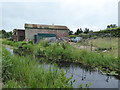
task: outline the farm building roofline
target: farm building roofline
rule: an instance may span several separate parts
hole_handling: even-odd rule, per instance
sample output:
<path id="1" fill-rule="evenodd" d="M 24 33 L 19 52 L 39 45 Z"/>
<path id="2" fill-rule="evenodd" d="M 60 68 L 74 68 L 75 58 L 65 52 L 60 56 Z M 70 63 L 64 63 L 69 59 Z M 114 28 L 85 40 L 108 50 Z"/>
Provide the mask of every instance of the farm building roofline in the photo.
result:
<path id="1" fill-rule="evenodd" d="M 54 25 L 48 25 L 36 24 L 26 24 L 25 22 L 25 27 L 24 25 L 25 29 L 45 29 L 58 30 L 69 30 L 67 27 L 67 26 Z"/>

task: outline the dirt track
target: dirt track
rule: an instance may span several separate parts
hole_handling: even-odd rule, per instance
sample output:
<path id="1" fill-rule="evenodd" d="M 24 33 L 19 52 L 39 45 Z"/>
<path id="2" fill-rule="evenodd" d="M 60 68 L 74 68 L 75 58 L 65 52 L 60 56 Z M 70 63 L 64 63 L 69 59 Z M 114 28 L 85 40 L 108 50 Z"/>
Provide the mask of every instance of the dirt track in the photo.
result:
<path id="1" fill-rule="evenodd" d="M 91 49 L 91 46 L 87 46 L 77 45 L 75 44 L 77 43 L 71 42 L 68 43 L 76 48 L 87 49 Z M 96 48 L 97 47 L 92 47 L 92 50 L 95 50 Z"/>

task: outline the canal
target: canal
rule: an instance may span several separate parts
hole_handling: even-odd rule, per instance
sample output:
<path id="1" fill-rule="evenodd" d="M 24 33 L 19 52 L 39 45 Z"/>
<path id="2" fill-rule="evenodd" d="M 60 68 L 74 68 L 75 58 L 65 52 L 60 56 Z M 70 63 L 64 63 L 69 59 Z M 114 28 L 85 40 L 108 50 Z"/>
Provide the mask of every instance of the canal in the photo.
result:
<path id="1" fill-rule="evenodd" d="M 75 78 L 76 81 L 73 83 L 73 87 L 76 88 L 78 88 L 81 83 L 82 85 L 82 87 L 85 88 L 86 86 L 86 84 L 90 84 L 90 88 L 118 88 L 118 83 L 119 79 L 113 76 L 109 76 L 105 74 L 102 74 L 99 70 L 95 69 L 97 70 L 94 70 L 88 67 L 86 67 L 82 65 L 78 64 L 62 63 L 60 64 L 58 64 L 58 66 L 59 68 L 64 70 L 66 74 L 65 76 L 67 77 L 71 77 L 72 75 L 72 82 Z M 45 68 L 54 67 L 54 64 L 46 63 L 40 63 L 40 65 L 44 65 Z M 13 54 L 13 49 L 9 47 L 7 47 L 5 48 L 11 52 L 11 54 Z"/>

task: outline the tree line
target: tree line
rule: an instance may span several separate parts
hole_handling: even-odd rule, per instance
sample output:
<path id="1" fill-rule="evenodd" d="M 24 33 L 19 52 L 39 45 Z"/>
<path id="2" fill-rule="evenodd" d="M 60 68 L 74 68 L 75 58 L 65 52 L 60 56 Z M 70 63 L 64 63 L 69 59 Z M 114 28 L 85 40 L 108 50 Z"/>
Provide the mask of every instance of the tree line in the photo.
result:
<path id="1" fill-rule="evenodd" d="M 89 34 L 89 33 L 98 35 L 98 36 L 102 34 L 104 35 L 105 34 L 111 34 L 111 36 L 116 37 L 120 37 L 120 27 L 116 27 L 118 26 L 115 24 L 110 24 L 109 26 L 108 24 L 105 30 L 96 31 L 92 32 L 94 31 L 89 29 L 90 28 L 81 29 L 83 28 L 78 28 L 74 34 L 72 30 L 71 32 L 70 30 L 69 35 L 78 35 L 85 34 Z"/>
<path id="2" fill-rule="evenodd" d="M 0 30 L 0 38 L 11 38 L 12 36 L 12 31 L 8 32 L 7 32 L 4 30 Z"/>
<path id="3" fill-rule="evenodd" d="M 117 28 L 117 25 L 115 24 L 109 24 L 111 25 L 107 25 L 107 29 L 113 28 Z"/>
<path id="4" fill-rule="evenodd" d="M 120 37 L 120 27 L 116 27 L 118 28 L 110 28 L 103 30 L 99 30 L 101 31 L 93 32 L 96 33 L 97 35 L 104 34 L 108 34 L 112 36 L 113 37 Z"/>
<path id="5" fill-rule="evenodd" d="M 81 29 L 83 28 L 78 28 L 74 34 L 72 30 L 71 32 L 70 30 L 69 35 L 74 35 L 72 34 L 77 35 L 78 35 L 82 33 L 87 34 L 90 32 L 93 32 L 93 30 L 88 29 L 90 28 Z"/>

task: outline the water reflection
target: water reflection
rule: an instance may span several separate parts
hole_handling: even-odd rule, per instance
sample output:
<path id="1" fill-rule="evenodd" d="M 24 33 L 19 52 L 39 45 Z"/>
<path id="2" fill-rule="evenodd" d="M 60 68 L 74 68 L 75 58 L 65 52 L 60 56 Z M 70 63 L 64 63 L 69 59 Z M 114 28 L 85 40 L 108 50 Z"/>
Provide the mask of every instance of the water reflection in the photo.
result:
<path id="1" fill-rule="evenodd" d="M 13 54 L 13 49 L 9 48 L 5 48 L 9 51 L 10 51 L 11 54 Z"/>
<path id="2" fill-rule="evenodd" d="M 111 77 L 107 76 L 106 82 L 109 82 L 109 78 Z"/>
<path id="3" fill-rule="evenodd" d="M 92 68 L 83 66 L 84 65 L 76 64 L 65 63 L 61 65 L 59 63 L 59 66 L 60 68 L 65 70 L 66 74 L 67 77 L 71 77 L 72 75 L 73 79 L 72 80 L 76 79 L 76 81 L 73 86 L 75 87 L 79 87 L 80 84 L 83 84 L 83 87 L 86 87 L 86 84 L 88 84 L 92 83 L 93 84 L 89 87 L 94 88 L 118 88 L 118 80 L 112 76 L 103 75 L 102 73 L 97 70 L 93 70 Z"/>

